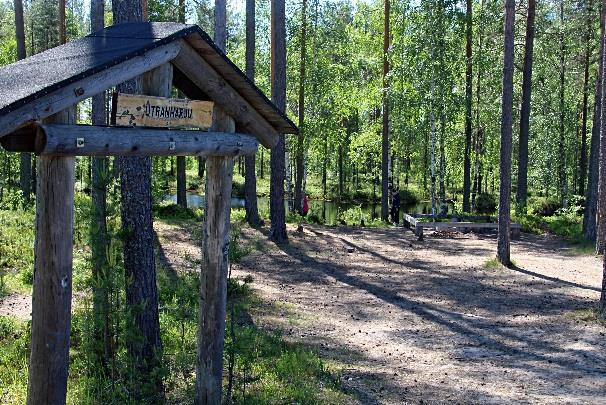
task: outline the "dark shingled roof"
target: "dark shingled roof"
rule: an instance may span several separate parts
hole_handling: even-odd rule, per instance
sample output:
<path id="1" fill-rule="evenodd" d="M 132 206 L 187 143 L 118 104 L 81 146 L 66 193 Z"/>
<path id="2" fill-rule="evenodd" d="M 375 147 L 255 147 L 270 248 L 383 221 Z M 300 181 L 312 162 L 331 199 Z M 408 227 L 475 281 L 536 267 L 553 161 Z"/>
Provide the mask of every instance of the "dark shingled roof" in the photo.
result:
<path id="1" fill-rule="evenodd" d="M 124 61 L 142 54 L 154 48 L 182 38 L 192 44 L 210 65 L 237 91 L 278 131 L 284 133 L 297 133 L 297 128 L 246 76 L 214 43 L 206 33 L 198 26 L 175 23 L 127 23 L 113 26 L 79 39 L 0 68 L 0 115 L 6 114 L 44 95 Z M 176 80 L 182 78 L 177 73 Z"/>

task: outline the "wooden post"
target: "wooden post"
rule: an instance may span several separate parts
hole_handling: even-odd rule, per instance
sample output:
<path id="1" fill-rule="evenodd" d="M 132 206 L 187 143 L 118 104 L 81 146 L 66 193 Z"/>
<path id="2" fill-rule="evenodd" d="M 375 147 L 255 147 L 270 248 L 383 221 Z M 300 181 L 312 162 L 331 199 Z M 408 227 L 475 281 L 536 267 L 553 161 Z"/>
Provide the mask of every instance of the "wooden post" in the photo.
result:
<path id="1" fill-rule="evenodd" d="M 226 311 L 227 277 L 229 262 L 228 252 L 229 248 L 230 209 L 233 168 L 233 157 L 209 157 L 206 161 L 205 211 L 204 216 L 202 249 L 203 255 L 201 274 L 200 308 L 198 338 L 197 397 L 197 404 L 220 404 L 223 362 L 224 335 Z M 227 132 L 235 132 L 235 121 L 220 109 L 216 107 L 213 130 Z"/>
<path id="2" fill-rule="evenodd" d="M 421 223 L 417 222 L 415 225 L 415 234 L 418 238 L 419 242 L 423 240 L 423 227 Z"/>
<path id="3" fill-rule="evenodd" d="M 32 298 L 32 329 L 27 403 L 32 405 L 45 404 L 65 404 L 67 387 L 69 356 L 72 288 L 73 222 L 73 211 L 75 171 L 75 157 L 63 157 L 43 156 L 38 159 L 35 255 L 33 291 Z M 52 117 L 53 122 L 73 123 L 75 119 L 75 108 L 70 108 Z"/>

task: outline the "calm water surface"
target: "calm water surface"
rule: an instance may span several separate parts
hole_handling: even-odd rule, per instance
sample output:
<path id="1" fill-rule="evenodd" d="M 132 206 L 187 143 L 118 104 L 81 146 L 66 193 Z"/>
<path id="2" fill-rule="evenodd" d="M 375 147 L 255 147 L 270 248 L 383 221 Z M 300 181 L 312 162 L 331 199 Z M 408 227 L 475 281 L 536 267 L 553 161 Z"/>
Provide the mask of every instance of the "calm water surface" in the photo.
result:
<path id="1" fill-rule="evenodd" d="M 379 203 L 366 202 L 357 204 L 350 202 L 327 201 L 319 200 L 309 200 L 309 215 L 315 215 L 326 223 L 331 224 L 338 222 L 339 213 L 351 208 L 360 206 L 361 210 L 372 219 L 379 219 L 381 207 Z M 420 213 L 427 214 L 431 213 L 431 202 L 420 202 L 416 204 L 408 206 L 401 206 L 399 215 L 401 220 L 404 213 Z M 187 193 L 187 206 L 198 208 L 204 206 L 204 196 L 192 193 Z M 261 212 L 269 212 L 269 197 L 258 197 L 258 207 Z M 243 198 L 231 197 L 231 208 L 245 209 L 245 202 Z M 165 200 L 176 203 L 176 195 L 168 195 Z M 449 203 L 447 211 L 452 212 L 453 206 Z"/>

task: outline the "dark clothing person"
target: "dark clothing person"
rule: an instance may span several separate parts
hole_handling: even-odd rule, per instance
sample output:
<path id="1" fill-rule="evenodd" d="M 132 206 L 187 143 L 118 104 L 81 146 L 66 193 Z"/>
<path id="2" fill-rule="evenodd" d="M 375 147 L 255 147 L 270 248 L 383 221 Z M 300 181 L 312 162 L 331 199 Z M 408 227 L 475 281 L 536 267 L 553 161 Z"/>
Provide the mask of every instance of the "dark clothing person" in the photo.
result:
<path id="1" fill-rule="evenodd" d="M 392 201 L 391 213 L 392 221 L 393 223 L 398 224 L 399 222 L 399 211 L 400 207 L 401 199 L 399 191 L 393 192 Z"/>
<path id="2" fill-rule="evenodd" d="M 308 214 L 309 208 L 308 199 L 307 195 L 305 195 L 303 200 L 302 215 L 302 216 L 306 216 Z"/>

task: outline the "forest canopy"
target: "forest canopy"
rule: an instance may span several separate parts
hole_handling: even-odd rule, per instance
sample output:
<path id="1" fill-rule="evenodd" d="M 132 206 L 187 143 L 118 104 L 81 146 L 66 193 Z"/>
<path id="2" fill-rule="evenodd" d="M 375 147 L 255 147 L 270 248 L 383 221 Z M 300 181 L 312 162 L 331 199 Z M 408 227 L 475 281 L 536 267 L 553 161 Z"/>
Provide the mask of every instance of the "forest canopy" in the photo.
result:
<path id="1" fill-rule="evenodd" d="M 306 8 L 306 29 L 305 122 L 301 125 L 305 144 L 307 183 L 321 187 L 322 179 L 327 179 L 325 197 L 376 197 L 380 190 L 371 191 L 380 181 L 383 82 L 382 75 L 384 7 L 382 1 L 332 1 L 310 0 Z M 390 114 L 391 177 L 395 187 L 408 188 L 426 198 L 430 195 L 432 148 L 431 142 L 432 116 L 435 121 L 436 146 L 434 151 L 436 162 L 444 161 L 444 174 L 436 169 L 451 197 L 460 202 L 463 183 L 465 138 L 465 29 L 466 15 L 464 2 L 428 0 L 417 2 L 396 1 L 391 4 L 388 87 L 387 91 Z M 590 134 L 593 96 L 583 106 L 585 55 L 589 50 L 589 94 L 593 93 L 593 81 L 597 74 L 599 7 L 591 1 L 564 1 L 560 2 L 539 2 L 536 9 L 532 101 L 530 122 L 528 183 L 530 195 L 584 194 L 579 182 L 582 154 L 582 112 L 584 107 L 590 112 L 585 132 Z M 477 192 L 495 193 L 498 188 L 498 163 L 502 64 L 503 2 L 473 1 L 472 48 L 473 81 L 471 171 L 472 181 L 481 180 Z M 24 2 L 27 55 L 36 53 L 57 43 L 57 10 L 53 2 L 36 0 Z M 287 114 L 297 117 L 301 52 L 302 2 L 287 2 Z M 256 1 L 256 83 L 266 94 L 270 93 L 269 1 Z M 245 9 L 239 2 L 229 2 L 227 21 L 227 55 L 245 70 Z M 521 95 L 526 3 L 517 3 L 516 8 L 514 95 L 514 123 L 518 123 Z M 3 0 L 0 5 L 0 63 L 6 64 L 16 60 L 13 3 Z M 68 40 L 89 33 L 89 3 L 73 0 L 67 2 L 66 27 Z M 185 3 L 187 21 L 198 24 L 213 36 L 213 2 L 203 0 Z M 173 21 L 178 19 L 179 2 L 151 0 L 149 4 L 151 21 Z M 518 125 L 514 124 L 513 174 L 515 194 Z M 561 116 L 564 124 L 563 155 L 558 143 Z M 288 142 L 290 160 L 294 160 L 295 138 Z M 559 90 L 561 71 L 564 75 L 563 104 Z M 106 25 L 111 23 L 111 5 L 106 5 Z"/>

